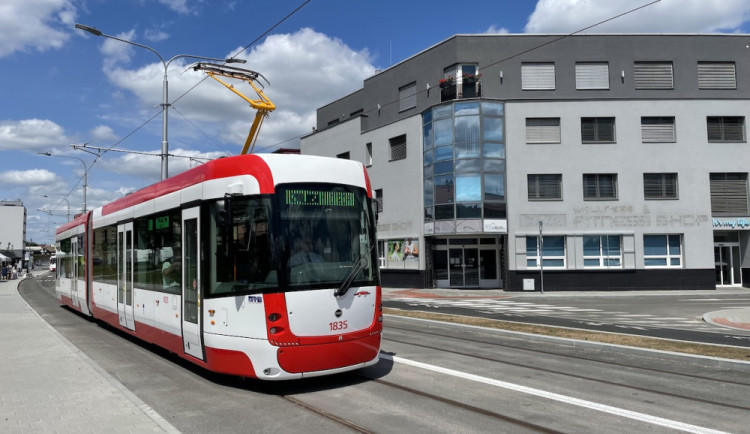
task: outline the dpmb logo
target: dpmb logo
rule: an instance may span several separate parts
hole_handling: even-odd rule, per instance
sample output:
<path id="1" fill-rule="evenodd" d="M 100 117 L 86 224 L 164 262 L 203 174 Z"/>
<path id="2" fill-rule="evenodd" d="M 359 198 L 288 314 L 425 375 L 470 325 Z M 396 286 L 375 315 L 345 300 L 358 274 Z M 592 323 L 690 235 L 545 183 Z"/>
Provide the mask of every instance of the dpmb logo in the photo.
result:
<path id="1" fill-rule="evenodd" d="M 744 229 L 750 227 L 750 218 L 712 218 L 712 224 L 714 228 Z"/>

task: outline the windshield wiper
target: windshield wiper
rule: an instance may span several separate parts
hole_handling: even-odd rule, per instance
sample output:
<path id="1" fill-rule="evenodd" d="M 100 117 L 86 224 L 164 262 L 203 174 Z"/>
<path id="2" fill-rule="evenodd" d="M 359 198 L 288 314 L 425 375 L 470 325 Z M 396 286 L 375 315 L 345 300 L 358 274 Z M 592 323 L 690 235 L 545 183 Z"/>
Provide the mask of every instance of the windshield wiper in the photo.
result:
<path id="1" fill-rule="evenodd" d="M 373 244 L 368 251 L 366 256 L 362 254 L 358 259 L 352 270 L 345 280 L 343 281 L 341 285 L 334 293 L 334 297 L 339 297 L 345 295 L 348 290 L 349 290 L 357 275 L 362 269 L 370 256 L 373 249 L 377 244 L 373 242 Z"/>

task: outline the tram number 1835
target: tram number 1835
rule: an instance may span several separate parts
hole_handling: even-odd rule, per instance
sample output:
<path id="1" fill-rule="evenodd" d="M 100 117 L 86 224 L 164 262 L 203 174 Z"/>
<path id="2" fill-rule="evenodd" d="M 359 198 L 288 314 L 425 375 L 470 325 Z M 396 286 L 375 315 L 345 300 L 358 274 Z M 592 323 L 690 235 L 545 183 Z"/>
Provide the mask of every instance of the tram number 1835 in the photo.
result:
<path id="1" fill-rule="evenodd" d="M 342 321 L 338 321 L 330 322 L 329 325 L 330 330 L 344 330 L 348 328 L 348 325 L 346 320 Z"/>

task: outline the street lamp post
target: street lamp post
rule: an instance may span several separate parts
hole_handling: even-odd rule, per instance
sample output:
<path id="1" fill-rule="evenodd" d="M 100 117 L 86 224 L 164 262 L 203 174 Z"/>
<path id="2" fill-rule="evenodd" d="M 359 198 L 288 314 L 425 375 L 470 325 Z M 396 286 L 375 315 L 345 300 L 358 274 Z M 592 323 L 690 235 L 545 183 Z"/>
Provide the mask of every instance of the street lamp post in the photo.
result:
<path id="1" fill-rule="evenodd" d="M 49 152 L 40 152 L 39 155 L 54 157 L 67 158 L 75 159 L 81 162 L 83 166 L 84 170 L 83 185 L 83 196 L 82 213 L 85 213 L 87 209 L 87 177 L 88 169 L 83 159 L 76 157 L 63 155 L 59 155 L 53 154 Z"/>
<path id="2" fill-rule="evenodd" d="M 46 195 L 42 195 L 42 197 L 49 198 L 57 198 L 65 200 L 65 201 L 67 205 L 67 221 L 70 221 L 70 204 L 67 198 L 62 196 L 51 196 L 44 194 Z"/>
<path id="3" fill-rule="evenodd" d="M 226 63 L 246 63 L 244 59 L 229 58 L 223 59 L 214 58 L 185 54 L 179 54 L 165 61 L 161 54 L 154 49 L 148 46 L 113 36 L 105 34 L 96 28 L 77 23 L 76 22 L 75 27 L 88 32 L 96 36 L 101 36 L 119 41 L 146 49 L 157 55 L 164 68 L 162 102 L 161 106 L 163 110 L 162 123 L 161 169 L 161 180 L 168 178 L 168 107 L 170 106 L 168 98 L 168 77 L 167 72 L 169 64 L 177 58 L 190 58 L 214 61 L 222 61 Z"/>

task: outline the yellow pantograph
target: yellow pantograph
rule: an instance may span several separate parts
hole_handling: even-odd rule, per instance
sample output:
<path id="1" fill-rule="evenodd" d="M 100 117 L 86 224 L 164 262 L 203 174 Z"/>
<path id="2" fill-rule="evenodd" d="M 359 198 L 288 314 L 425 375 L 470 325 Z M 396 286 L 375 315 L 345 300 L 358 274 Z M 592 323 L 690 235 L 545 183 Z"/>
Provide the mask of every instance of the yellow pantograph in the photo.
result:
<path id="1" fill-rule="evenodd" d="M 263 86 L 258 80 L 259 77 L 268 82 L 260 73 L 250 70 L 217 64 L 205 63 L 197 63 L 193 69 L 203 71 L 209 76 L 217 81 L 249 103 L 257 112 L 244 145 L 241 154 L 252 153 L 263 120 L 269 113 L 275 109 L 275 104 L 266 97 L 262 90 Z M 249 98 L 234 88 L 234 86 L 225 82 L 217 77 L 225 77 L 246 80 L 256 93 L 259 99 L 253 99 Z"/>

